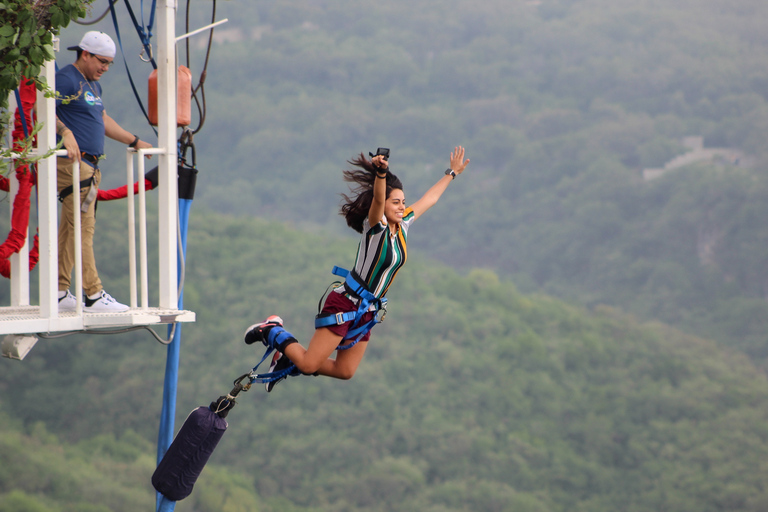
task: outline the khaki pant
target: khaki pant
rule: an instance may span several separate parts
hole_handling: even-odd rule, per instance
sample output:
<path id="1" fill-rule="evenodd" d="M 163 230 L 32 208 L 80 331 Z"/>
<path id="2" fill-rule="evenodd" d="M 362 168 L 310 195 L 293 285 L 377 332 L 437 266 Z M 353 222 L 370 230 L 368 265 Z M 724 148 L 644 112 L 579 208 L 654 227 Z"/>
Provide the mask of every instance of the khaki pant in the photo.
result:
<path id="1" fill-rule="evenodd" d="M 69 194 L 62 203 L 58 235 L 58 290 L 63 291 L 69 289 L 71 282 L 71 277 L 75 262 L 74 247 L 74 213 L 73 202 L 74 194 Z M 92 202 L 86 212 L 81 212 L 81 226 L 83 277 L 83 290 L 86 295 L 92 295 L 102 290 L 102 286 L 96 266 L 93 248 L 93 238 L 95 230 L 95 209 L 96 201 Z M 73 183 L 72 178 L 74 164 L 72 159 L 65 158 L 57 158 L 57 190 L 60 191 Z M 82 160 L 80 166 L 80 181 L 93 177 L 93 186 L 98 188 L 101 178 L 101 172 Z M 89 186 L 80 191 L 81 202 L 84 201 L 89 191 Z"/>

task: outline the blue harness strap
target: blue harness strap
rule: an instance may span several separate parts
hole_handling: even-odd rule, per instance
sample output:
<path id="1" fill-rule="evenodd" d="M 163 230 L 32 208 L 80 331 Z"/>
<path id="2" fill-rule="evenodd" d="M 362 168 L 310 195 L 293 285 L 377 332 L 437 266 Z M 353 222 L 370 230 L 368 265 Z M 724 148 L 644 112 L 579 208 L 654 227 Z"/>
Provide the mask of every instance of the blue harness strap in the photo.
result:
<path id="1" fill-rule="evenodd" d="M 18 88 L 14 90 L 17 103 L 18 109 L 20 114 L 20 118 L 25 138 L 29 138 L 29 131 L 26 120 L 26 116 L 21 98 L 19 89 Z"/>
<path id="2" fill-rule="evenodd" d="M 135 85 L 126 60 L 121 39 L 114 2 L 110 2 L 110 10 L 117 39 L 123 59 L 129 81 L 140 108 L 150 126 L 157 136 L 157 130 L 152 124 Z M 146 33 L 145 34 L 138 25 L 128 3 L 127 3 L 131 16 L 144 46 Z M 157 66 L 153 59 L 151 63 L 156 70 Z"/>
<path id="3" fill-rule="evenodd" d="M 356 311 L 346 312 L 326 315 L 318 314 L 315 320 L 315 328 L 340 325 L 349 321 L 354 321 L 343 340 L 352 340 L 349 344 L 337 346 L 337 350 L 342 350 L 350 348 L 359 342 L 362 337 L 371 330 L 375 324 L 381 322 L 386 314 L 387 298 L 377 298 L 370 292 L 362 281 L 352 272 L 335 265 L 332 270 L 333 274 L 343 278 L 346 289 L 360 298 L 360 302 Z M 258 373 L 258 368 L 269 356 L 273 352 L 273 348 L 267 348 L 261 359 L 246 376 L 250 384 L 257 383 L 266 383 L 281 379 L 286 376 L 294 376 L 302 374 L 294 364 L 284 369 L 266 373 Z M 375 312 L 374 317 L 366 322 L 362 322 L 363 315 L 370 311 Z"/>
<path id="4" fill-rule="evenodd" d="M 332 270 L 332 274 L 345 278 L 344 285 L 348 291 L 360 298 L 357 310 L 349 312 L 330 314 L 319 313 L 315 320 L 315 328 L 326 327 L 333 325 L 340 325 L 352 320 L 352 324 L 342 341 L 352 340 L 350 343 L 338 346 L 337 350 L 344 350 L 350 348 L 359 342 L 361 338 L 371 330 L 375 324 L 383 321 L 386 314 L 386 298 L 377 298 L 357 276 L 354 272 L 335 266 Z M 362 321 L 364 314 L 370 311 L 375 312 L 373 318 L 366 322 Z"/>
<path id="5" fill-rule="evenodd" d="M 267 348 L 261 359 L 252 369 L 250 373 L 245 376 L 249 379 L 249 384 L 258 383 L 266 383 L 278 380 L 284 377 L 300 375 L 298 368 L 293 364 L 281 370 L 259 374 L 257 371 L 259 367 L 274 350 L 271 348 Z"/>

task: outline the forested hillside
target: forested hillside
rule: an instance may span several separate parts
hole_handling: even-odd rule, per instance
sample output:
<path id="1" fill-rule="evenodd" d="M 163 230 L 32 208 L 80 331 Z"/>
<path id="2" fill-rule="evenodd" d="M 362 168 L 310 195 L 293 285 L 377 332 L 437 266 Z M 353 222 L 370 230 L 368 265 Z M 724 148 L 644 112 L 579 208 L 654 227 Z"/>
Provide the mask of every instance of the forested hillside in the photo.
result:
<path id="1" fill-rule="evenodd" d="M 195 140 L 201 174 L 198 201 L 217 211 L 292 220 L 310 229 L 320 225 L 342 232 L 336 214 L 345 160 L 379 146 L 392 147 L 392 168 L 405 180 L 407 200 L 417 198 L 444 170 L 451 147 L 464 144 L 472 161 L 469 171 L 451 186 L 440 213 L 425 219 L 427 235 L 415 242 L 420 250 L 462 271 L 481 265 L 512 279 L 522 290 L 546 292 L 590 305 L 611 304 L 645 319 L 656 318 L 745 351 L 759 361 L 765 358 L 768 232 L 764 226 L 768 201 L 766 135 L 768 125 L 768 3 L 761 0 L 690 0 L 617 2 L 610 0 L 447 0 L 438 2 L 277 0 L 218 2 L 216 16 L 230 21 L 217 29 L 206 81 L 207 117 Z M 686 151 L 681 138 L 699 135 L 708 147 L 735 148 L 747 156 L 738 166 L 706 162 L 670 172 L 651 182 L 643 181 L 643 168 L 658 167 Z M 107 108 L 131 127 L 142 121 L 120 64 L 104 78 Z M 122 33 L 131 67 L 140 78 L 150 72 L 139 60 L 133 29 L 123 12 Z M 205 40 L 192 37 L 193 75 L 198 78 Z M 193 7 L 191 29 L 210 22 L 209 4 Z M 62 34 L 64 47 L 77 39 L 85 27 Z M 107 20 L 98 26 L 113 31 Z"/>
<path id="2" fill-rule="evenodd" d="M 245 326 L 275 312 L 302 341 L 309 337 L 317 300 L 331 280 L 331 265 L 350 265 L 355 243 L 336 214 L 345 160 L 383 145 L 392 148 L 391 164 L 413 201 L 441 175 L 453 145 L 465 145 L 472 162 L 436 208 L 414 226 L 409 261 L 390 295 L 391 307 L 356 377 L 348 383 L 308 377 L 290 378 L 269 395 L 258 387 L 244 394 L 229 417 L 230 427 L 191 497 L 176 507 L 181 512 L 378 512 L 765 511 L 768 444 L 766 363 L 768 206 L 768 4 L 762 0 L 636 0 L 389 1 L 237 0 L 217 3 L 217 17 L 230 19 L 217 33 L 206 80 L 206 123 L 195 139 L 200 176 L 189 241 L 184 305 L 197 312 L 197 323 L 184 326 L 177 427 L 191 409 L 217 398 L 262 355 L 240 341 Z M 145 332 L 108 336 L 78 336 L 40 341 L 24 362 L 0 360 L 0 512 L 134 512 L 154 505 L 151 486 L 165 349 Z M 119 299 L 126 288 L 122 208 L 100 205 L 96 253 L 106 286 Z M 150 141 L 119 60 L 103 80 L 106 109 L 126 128 Z M 702 161 L 646 181 L 642 169 L 658 168 L 686 151 L 682 138 L 703 136 L 704 146 L 741 150 L 743 161 Z M 147 74 L 123 6 L 119 3 L 124 47 L 141 92 Z M 103 167 L 106 186 L 120 184 L 123 148 L 113 143 Z M 208 2 L 192 12 L 192 29 L 211 21 Z M 69 26 L 60 47 L 73 45 L 88 27 Z M 197 36 L 190 42 L 197 58 L 206 50 Z M 59 64 L 71 62 L 73 54 L 61 51 Z M 107 19 L 96 26 L 114 35 Z"/>
<path id="3" fill-rule="evenodd" d="M 228 418 L 229 427 L 191 497 L 178 503 L 177 510 L 192 512 L 413 512 L 551 512 L 764 511 L 768 503 L 764 483 L 768 475 L 768 381 L 744 356 L 659 324 L 645 324 L 605 306 L 591 311 L 542 296 L 520 294 L 508 280 L 480 268 L 463 276 L 414 250 L 392 289 L 388 319 L 377 328 L 364 362 L 351 382 L 309 377 L 289 378 L 268 395 L 260 385 L 243 394 Z M 142 330 L 132 334 L 42 339 L 24 361 L 0 360 L 0 512 L 135 512 L 153 507 L 151 482 L 166 349 Z M 331 279 L 331 265 L 349 265 L 355 242 L 344 238 L 314 236 L 282 224 L 242 217 L 228 217 L 198 207 L 191 216 L 184 305 L 197 312 L 197 323 L 183 326 L 177 429 L 191 408 L 204 405 L 230 389 L 232 381 L 258 361 L 261 351 L 242 342 L 242 331 L 255 320 L 276 312 L 302 341 L 308 338 L 317 301 Z M 99 209 L 102 243 L 96 247 L 105 285 L 119 297 L 127 263 L 121 254 L 123 210 L 107 202 Z M 417 221 L 410 232 L 413 239 L 425 235 L 428 226 Z"/>

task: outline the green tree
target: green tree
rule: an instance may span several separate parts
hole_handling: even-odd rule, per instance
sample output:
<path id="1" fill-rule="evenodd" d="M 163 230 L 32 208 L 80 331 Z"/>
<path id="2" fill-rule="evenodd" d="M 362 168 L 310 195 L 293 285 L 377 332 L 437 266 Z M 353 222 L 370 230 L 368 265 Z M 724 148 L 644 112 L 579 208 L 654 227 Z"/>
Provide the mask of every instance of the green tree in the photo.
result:
<path id="1" fill-rule="evenodd" d="M 45 90 L 46 84 L 38 78 L 41 68 L 45 62 L 54 59 L 53 40 L 62 27 L 66 27 L 72 19 L 85 16 L 86 7 L 93 0 L 3 0 L 0 4 L 0 77 L 0 140 L 4 138 L 10 117 L 8 97 L 18 87 L 22 79 L 33 80 L 38 90 Z M 33 134 L 21 145 L 30 150 Z M 5 156 L 10 150 L 5 150 L 1 153 Z"/>

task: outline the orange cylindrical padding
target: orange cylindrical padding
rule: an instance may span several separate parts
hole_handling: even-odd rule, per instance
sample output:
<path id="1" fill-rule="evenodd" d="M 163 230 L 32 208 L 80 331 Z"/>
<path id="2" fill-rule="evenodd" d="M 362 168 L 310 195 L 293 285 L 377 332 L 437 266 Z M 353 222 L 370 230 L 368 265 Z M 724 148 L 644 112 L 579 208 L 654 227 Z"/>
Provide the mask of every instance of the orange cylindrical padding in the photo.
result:
<path id="1" fill-rule="evenodd" d="M 177 82 L 177 125 L 181 127 L 191 125 L 191 99 L 192 87 L 191 83 L 192 79 L 191 71 L 186 66 L 179 66 Z"/>
<path id="2" fill-rule="evenodd" d="M 186 66 L 179 66 L 177 76 L 177 126 L 188 126 L 191 122 L 191 72 Z M 149 76 L 148 91 L 149 95 L 148 106 L 148 114 L 151 125 L 157 126 L 158 122 L 158 103 L 157 80 L 157 70 L 153 70 Z"/>

